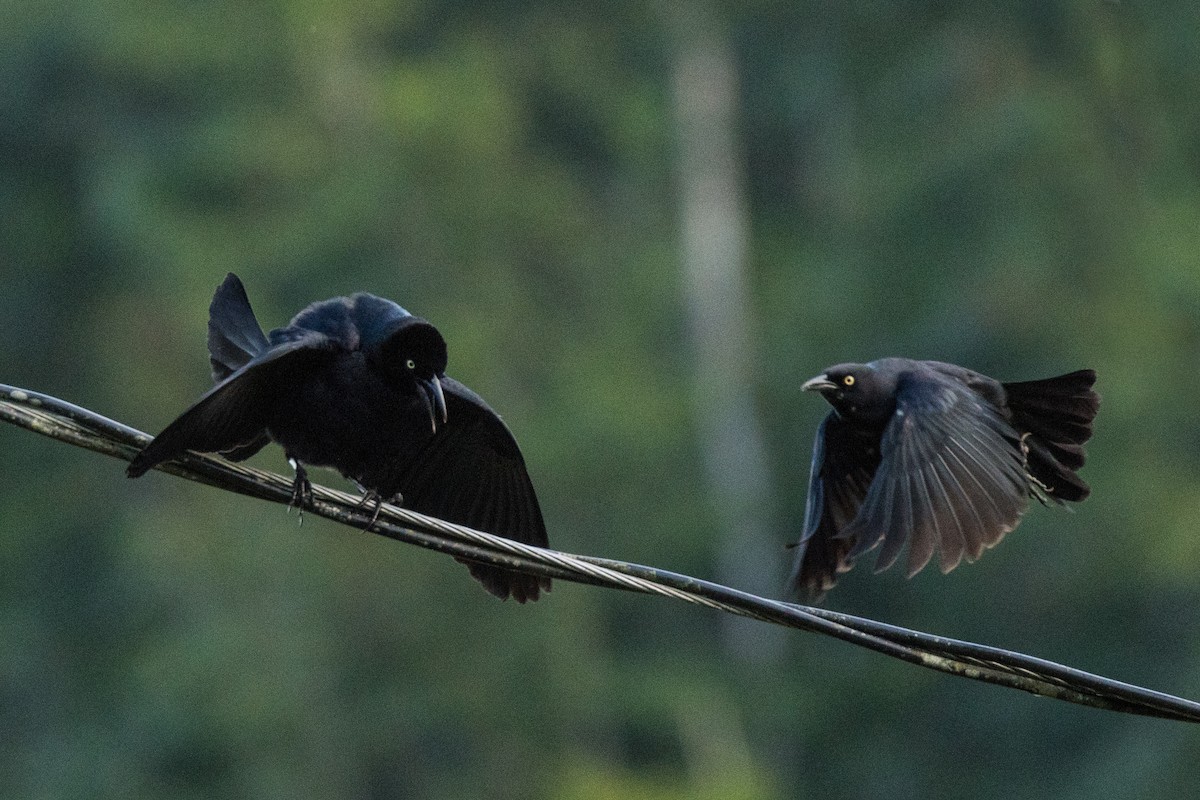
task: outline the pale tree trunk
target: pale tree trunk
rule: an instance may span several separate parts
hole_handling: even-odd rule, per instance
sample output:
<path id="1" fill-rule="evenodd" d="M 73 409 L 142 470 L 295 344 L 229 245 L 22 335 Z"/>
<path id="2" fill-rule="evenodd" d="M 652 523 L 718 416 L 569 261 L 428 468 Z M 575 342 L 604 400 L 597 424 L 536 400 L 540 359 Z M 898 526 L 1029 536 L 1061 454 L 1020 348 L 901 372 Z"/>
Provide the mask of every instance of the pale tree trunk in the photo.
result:
<path id="1" fill-rule="evenodd" d="M 718 581 L 768 597 L 780 595 L 786 553 L 773 528 L 774 512 L 763 433 L 757 414 L 754 389 L 761 366 L 756 348 L 756 324 L 747 284 L 748 211 L 744 195 L 741 154 L 736 129 L 738 100 L 736 64 L 724 35 L 712 19 L 692 6 L 671 18 L 676 47 L 673 68 L 674 118 L 678 148 L 678 180 L 682 254 L 682 285 L 695 368 L 694 405 L 707 477 L 722 530 Z M 738 657 L 771 663 L 779 656 L 782 639 L 777 630 L 743 619 L 725 621 L 726 645 Z"/>

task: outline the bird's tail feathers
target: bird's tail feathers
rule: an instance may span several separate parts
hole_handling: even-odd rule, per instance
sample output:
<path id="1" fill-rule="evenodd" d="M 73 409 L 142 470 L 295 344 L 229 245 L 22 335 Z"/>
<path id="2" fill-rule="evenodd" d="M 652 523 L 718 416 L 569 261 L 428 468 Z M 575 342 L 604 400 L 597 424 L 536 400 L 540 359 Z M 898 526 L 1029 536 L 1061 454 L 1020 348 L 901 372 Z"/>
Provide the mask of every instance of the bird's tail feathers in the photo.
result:
<path id="1" fill-rule="evenodd" d="M 1089 495 L 1090 487 L 1074 473 L 1085 463 L 1084 445 L 1092 435 L 1094 418 L 1098 410 L 1100 398 L 1092 388 L 1097 378 L 1093 370 L 1081 370 L 1049 379 L 1004 384 L 1008 406 L 1012 413 L 1012 424 L 1021 433 L 1029 474 L 1039 485 L 1039 496 L 1052 501 L 1081 501 Z"/>
<path id="2" fill-rule="evenodd" d="M 214 382 L 219 382 L 268 349 L 269 343 L 256 318 L 240 279 L 234 273 L 229 273 L 222 284 L 217 288 L 210 306 L 208 329 L 208 346 Z"/>

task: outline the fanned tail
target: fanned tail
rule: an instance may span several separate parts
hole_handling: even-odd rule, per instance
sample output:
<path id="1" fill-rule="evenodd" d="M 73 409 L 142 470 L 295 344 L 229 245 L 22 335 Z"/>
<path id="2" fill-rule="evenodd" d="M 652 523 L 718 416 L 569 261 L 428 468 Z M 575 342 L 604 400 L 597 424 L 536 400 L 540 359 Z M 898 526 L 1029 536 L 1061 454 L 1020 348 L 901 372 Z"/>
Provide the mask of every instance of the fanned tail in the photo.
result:
<path id="1" fill-rule="evenodd" d="M 1064 375 L 1041 380 L 1003 384 L 1013 425 L 1023 436 L 1029 474 L 1037 481 L 1046 499 L 1057 502 L 1078 502 L 1089 496 L 1090 488 L 1075 472 L 1085 463 L 1084 445 L 1093 434 L 1093 422 L 1099 407 L 1100 398 L 1092 388 L 1097 377 L 1093 370 L 1081 370 Z"/>

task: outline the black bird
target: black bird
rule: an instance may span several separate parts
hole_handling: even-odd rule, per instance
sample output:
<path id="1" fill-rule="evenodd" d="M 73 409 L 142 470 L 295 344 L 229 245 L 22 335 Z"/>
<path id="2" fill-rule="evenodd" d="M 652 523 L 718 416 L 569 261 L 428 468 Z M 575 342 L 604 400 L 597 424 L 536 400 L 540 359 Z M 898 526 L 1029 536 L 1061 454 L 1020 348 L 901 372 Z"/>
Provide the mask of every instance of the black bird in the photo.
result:
<path id="1" fill-rule="evenodd" d="M 132 461 L 126 473 L 133 478 L 187 450 L 218 452 L 237 462 L 250 457 L 272 440 L 280 444 L 296 472 L 293 503 L 302 506 L 312 493 L 304 465 L 332 466 L 376 499 L 394 499 L 415 511 L 538 546 L 547 546 L 547 537 L 537 498 L 516 440 L 498 415 L 474 392 L 446 375 L 447 347 L 437 328 L 388 300 L 364 293 L 312 303 L 283 327 L 263 335 L 240 280 L 231 272 L 215 293 L 209 310 L 208 345 L 215 386 L 167 427 Z M 541 589 L 550 590 L 550 580 L 464 560 L 473 576 L 500 599 L 537 600 Z"/>
<path id="2" fill-rule="evenodd" d="M 816 602 L 835 584 L 838 574 L 849 570 L 858 557 L 882 544 L 875 571 L 890 568 L 907 542 L 907 576 L 912 577 L 938 552 L 941 570 L 948 573 L 964 559 L 971 563 L 1017 526 L 1031 496 L 1046 504 L 1083 501 L 1091 490 L 1075 473 L 1085 462 L 1084 443 L 1090 438 L 1100 399 L 1092 389 L 1096 375 L 1091 369 L 1042 380 L 1006 384 L 954 364 L 886 357 L 867 364 L 841 364 L 806 382 L 801 389 L 820 392 L 834 408 L 821 423 L 815 438 L 804 527 L 796 552 L 790 586 L 797 595 Z"/>

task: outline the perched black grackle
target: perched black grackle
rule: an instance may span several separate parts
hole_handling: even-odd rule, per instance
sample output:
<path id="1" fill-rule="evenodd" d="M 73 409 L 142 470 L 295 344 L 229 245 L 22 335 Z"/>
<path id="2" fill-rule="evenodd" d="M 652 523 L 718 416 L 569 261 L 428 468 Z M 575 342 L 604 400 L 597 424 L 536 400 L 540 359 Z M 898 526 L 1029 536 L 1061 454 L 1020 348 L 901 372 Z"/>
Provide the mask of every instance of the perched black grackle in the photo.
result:
<path id="1" fill-rule="evenodd" d="M 1079 502 L 1087 497 L 1091 489 L 1075 473 L 1085 463 L 1083 444 L 1090 438 L 1100 399 L 1092 389 L 1096 373 L 1086 369 L 1046 380 L 1005 384 L 954 364 L 887 357 L 867 364 L 841 364 L 806 382 L 801 389 L 820 392 L 834 408 L 820 425 L 815 439 L 804 527 L 796 552 L 790 586 L 797 595 L 818 601 L 859 556 L 882 544 L 875 571 L 890 568 L 908 542 L 907 573 L 910 578 L 927 564 L 937 549 L 942 572 L 951 571 L 964 558 L 971 563 L 1017 525 L 1032 495 L 1045 503 Z"/>
<path id="2" fill-rule="evenodd" d="M 240 280 L 231 272 L 215 293 L 210 309 L 208 345 L 215 386 L 167 427 L 131 463 L 126 474 L 133 478 L 187 450 L 219 452 L 236 462 L 248 458 L 272 440 L 280 444 L 295 469 L 294 502 L 302 506 L 312 494 L 304 465 L 332 466 L 368 492 L 368 497 L 396 499 L 412 510 L 538 546 L 548 545 L 539 505 L 517 443 L 498 415 L 474 392 L 444 374 L 448 348 L 436 328 L 388 300 L 362 293 L 314 303 L 295 316 L 287 326 L 263 335 Z M 540 590 L 550 588 L 550 580 L 473 562 L 463 562 L 488 591 L 503 599 L 538 600 Z"/>

